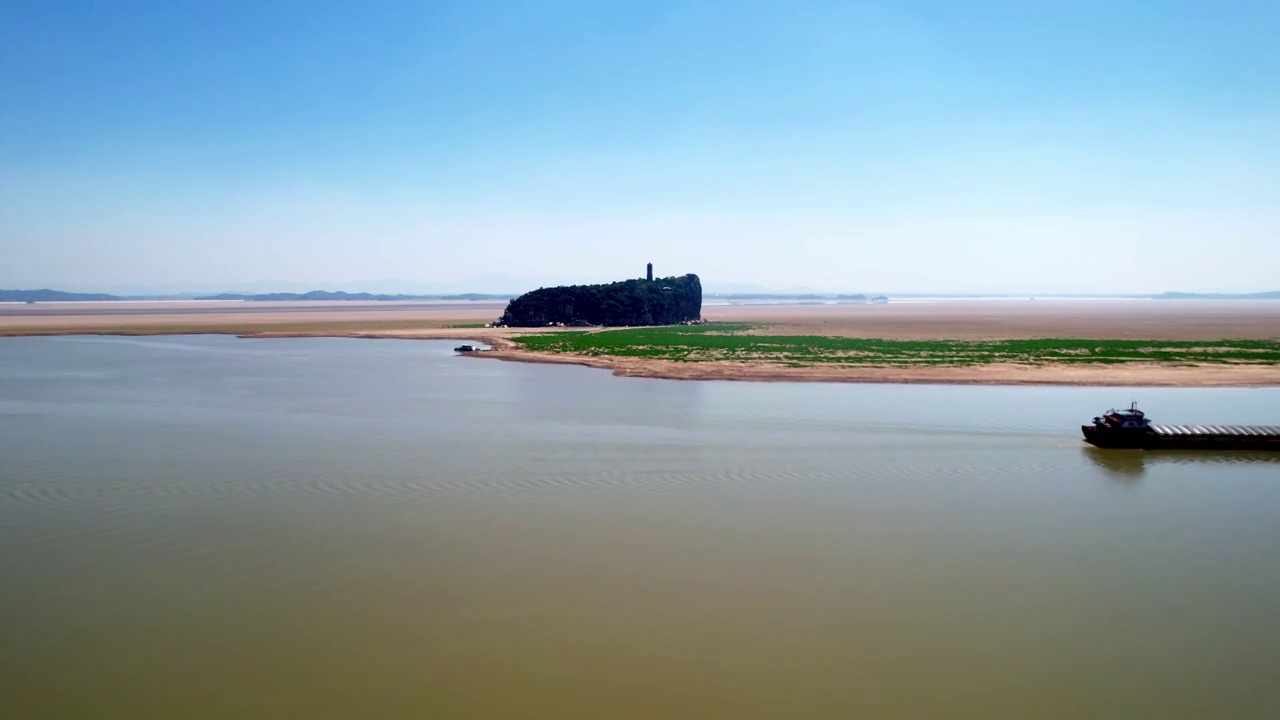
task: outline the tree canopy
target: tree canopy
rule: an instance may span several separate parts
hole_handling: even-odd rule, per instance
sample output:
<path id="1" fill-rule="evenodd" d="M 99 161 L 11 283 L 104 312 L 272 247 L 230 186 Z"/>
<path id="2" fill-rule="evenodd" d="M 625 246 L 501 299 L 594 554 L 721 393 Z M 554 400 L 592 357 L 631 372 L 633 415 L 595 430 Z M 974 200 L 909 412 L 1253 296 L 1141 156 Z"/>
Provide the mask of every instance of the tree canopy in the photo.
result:
<path id="1" fill-rule="evenodd" d="M 570 325 L 574 323 L 609 326 L 635 326 L 675 324 L 699 319 L 701 315 L 702 289 L 698 275 L 689 274 L 679 277 L 658 278 L 652 281 L 639 279 L 596 285 L 581 285 L 541 288 L 511 300 L 498 324 L 517 327 L 534 327 L 560 323 Z"/>

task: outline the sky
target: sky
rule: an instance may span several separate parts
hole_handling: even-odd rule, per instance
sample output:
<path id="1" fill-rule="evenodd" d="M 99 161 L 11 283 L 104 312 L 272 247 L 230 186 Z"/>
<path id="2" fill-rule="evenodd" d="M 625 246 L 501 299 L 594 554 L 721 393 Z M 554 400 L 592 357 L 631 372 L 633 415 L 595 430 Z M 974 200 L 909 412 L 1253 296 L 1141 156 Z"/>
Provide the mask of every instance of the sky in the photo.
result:
<path id="1" fill-rule="evenodd" d="M 521 291 L 538 285 L 638 277 L 650 261 L 660 275 L 698 272 L 708 289 L 748 287 L 855 292 L 1249 292 L 1280 287 L 1280 2 L 947 2 L 596 2 L 197 2 L 145 0 L 117 3 L 8 0 L 0 5 L 0 287 L 109 291 L 307 288 L 383 291 Z"/>

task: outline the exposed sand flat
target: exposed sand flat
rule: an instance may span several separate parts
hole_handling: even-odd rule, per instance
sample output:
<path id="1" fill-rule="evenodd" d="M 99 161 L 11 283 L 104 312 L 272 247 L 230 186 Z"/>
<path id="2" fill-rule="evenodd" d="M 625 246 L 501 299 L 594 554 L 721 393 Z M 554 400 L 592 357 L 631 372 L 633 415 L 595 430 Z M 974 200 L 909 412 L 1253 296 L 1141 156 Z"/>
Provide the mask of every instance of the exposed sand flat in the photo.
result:
<path id="1" fill-rule="evenodd" d="M 1215 340 L 1224 338 L 1255 339 L 1280 338 L 1280 301 L 1047 300 L 930 300 L 895 302 L 884 305 L 705 305 L 703 314 L 709 320 L 766 323 L 757 333 L 916 339 L 988 339 L 1053 337 Z M 394 328 L 397 332 L 491 322 L 502 313 L 506 303 L 483 301 L 384 302 L 161 302 L 12 304 L 0 305 L 0 334 L 59 334 L 77 332 L 132 332 L 196 331 L 242 333 L 264 330 L 273 325 L 294 332 L 353 332 Z"/>
<path id="2" fill-rule="evenodd" d="M 309 328 L 322 334 L 327 330 L 346 331 L 364 328 L 444 327 L 453 324 L 477 324 L 491 322 L 503 313 L 505 302 L 482 301 L 378 302 L 374 301 L 296 302 L 143 302 L 15 304 L 0 305 L 0 334 L 62 334 L 78 332 L 207 332 L 239 334 L 268 326 L 285 326 L 299 332 Z"/>
<path id="3" fill-rule="evenodd" d="M 476 340 L 494 347 L 473 357 L 532 362 L 565 363 L 608 369 L 621 376 L 719 380 L 1157 386 L 1280 386 L 1280 366 L 1138 364 L 995 364 L 953 367 L 925 366 L 905 368 L 851 367 L 792 367 L 763 363 L 708 362 L 685 363 L 624 357 L 589 357 L 527 351 L 510 338 L 550 329 L 458 328 L 453 325 L 488 323 L 502 313 L 504 302 L 89 303 L 11 306 L 0 309 L 0 335 L 105 333 L 121 334 L 226 333 L 257 337 L 335 336 L 382 338 Z M 752 305 L 703 307 L 709 320 L 763 323 L 755 333 L 913 339 L 1110 338 L 1197 340 L 1280 338 L 1280 302 L 1252 301 L 1046 300 L 940 300 L 868 305 Z"/>
<path id="4" fill-rule="evenodd" d="M 1028 365 L 1001 363 L 967 366 L 926 366 L 906 368 L 863 367 L 859 368 L 791 367 L 781 365 L 722 362 L 687 363 L 624 357 L 592 357 L 500 349 L 473 356 L 519 361 L 576 364 L 610 370 L 618 376 L 697 380 L 777 381 L 942 384 L 1129 386 L 1230 387 L 1263 387 L 1280 385 L 1280 366 L 1167 365 L 1142 363 L 1114 364 L 1056 364 Z"/>

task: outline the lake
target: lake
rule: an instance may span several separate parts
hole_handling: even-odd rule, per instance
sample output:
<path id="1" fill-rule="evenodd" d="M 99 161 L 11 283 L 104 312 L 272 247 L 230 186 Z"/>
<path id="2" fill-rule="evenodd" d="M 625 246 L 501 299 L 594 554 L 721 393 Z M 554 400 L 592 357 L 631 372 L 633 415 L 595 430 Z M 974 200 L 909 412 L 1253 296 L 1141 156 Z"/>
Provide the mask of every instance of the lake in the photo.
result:
<path id="1" fill-rule="evenodd" d="M 701 382 L 616 378 L 602 370 L 458 357 L 447 342 L 323 338 L 248 340 L 222 336 L 2 338 L 0 344 L 0 689 L 12 718 L 973 717 L 1270 718 L 1280 713 L 1280 458 L 1264 455 L 1096 451 L 1080 442 L 1079 424 L 1135 398 L 1157 423 L 1280 424 L 1280 389 L 1069 388 Z"/>

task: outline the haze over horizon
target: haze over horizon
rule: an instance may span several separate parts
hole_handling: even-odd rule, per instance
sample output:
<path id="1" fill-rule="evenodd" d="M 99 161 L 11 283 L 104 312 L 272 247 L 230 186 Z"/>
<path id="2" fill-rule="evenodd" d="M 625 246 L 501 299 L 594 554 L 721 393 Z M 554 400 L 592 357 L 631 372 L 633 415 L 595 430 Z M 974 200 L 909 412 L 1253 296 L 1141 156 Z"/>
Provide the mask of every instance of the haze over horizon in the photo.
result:
<path id="1" fill-rule="evenodd" d="M 1280 49 L 1274 41 L 1280 6 L 1263 3 L 1083 3 L 1045 8 L 986 0 L 974 3 L 528 3 L 386 3 L 375 12 L 321 3 L 267 2 L 244 7 L 149 1 L 134 11 L 68 2 L 14 2 L 0 7 L 0 288 L 230 290 L 273 282 L 257 291 L 319 289 L 400 293 L 393 286 L 508 293 L 520 287 L 464 287 L 474 278 L 527 280 L 535 285 L 638 277 L 647 261 L 662 275 L 698 272 L 707 285 L 856 292 L 1251 292 L 1275 290 L 1280 269 Z"/>
<path id="2" fill-rule="evenodd" d="M 207 296 L 229 294 L 307 293 L 313 291 L 364 293 L 379 295 L 460 295 L 464 294 L 517 295 L 537 288 L 565 285 L 605 283 L 634 276 L 624 272 L 610 276 L 590 277 L 558 275 L 541 278 L 526 278 L 489 274 L 454 282 L 430 282 L 394 279 L 327 282 L 263 280 L 245 282 L 208 284 L 156 283 L 133 285 L 39 288 L 0 288 L 0 290 L 28 290 L 43 289 L 79 293 L 103 293 L 130 298 Z M 1185 292 L 1179 289 L 1145 292 L 1126 290 L 1089 292 L 1070 287 L 1030 287 L 1013 285 L 962 291 L 942 292 L 909 288 L 777 286 L 733 282 L 702 276 L 704 293 L 711 295 L 757 294 L 778 295 L 818 294 L 823 295 L 852 294 L 903 296 L 1032 297 L 1078 296 L 1091 297 L 1139 297 L 1156 295 L 1162 292 Z M 1280 292 L 1273 289 L 1256 291 L 1260 293 Z M 1203 291 L 1208 295 L 1217 294 L 1212 291 Z"/>

